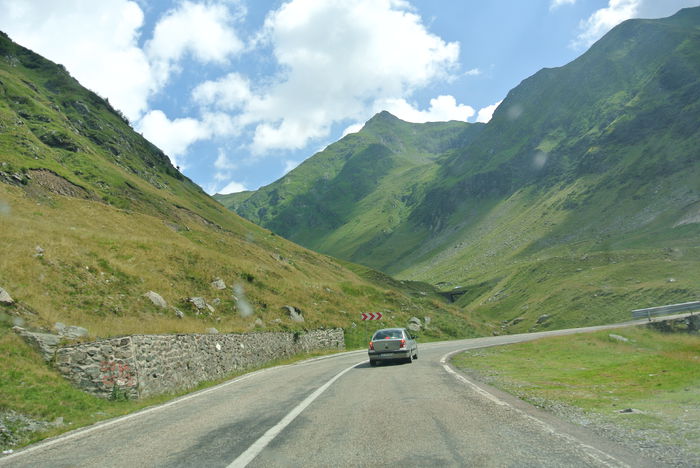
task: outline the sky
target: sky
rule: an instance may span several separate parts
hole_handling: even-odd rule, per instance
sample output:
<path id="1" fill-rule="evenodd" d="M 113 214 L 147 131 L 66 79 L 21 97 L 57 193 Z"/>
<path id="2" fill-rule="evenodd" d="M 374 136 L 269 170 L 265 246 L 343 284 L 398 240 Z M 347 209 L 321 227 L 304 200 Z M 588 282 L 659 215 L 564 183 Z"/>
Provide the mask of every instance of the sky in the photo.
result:
<path id="1" fill-rule="evenodd" d="M 405 121 L 418 122 L 456 120 L 485 123 L 513 87 L 542 68 L 562 66 L 576 58 L 614 26 L 629 18 L 658 18 L 672 15 L 681 8 L 700 5 L 700 0 L 156 0 L 0 0 L 0 29 L 18 43 L 65 67 L 81 84 L 105 98 L 127 116 L 133 128 L 163 150 L 180 170 L 210 194 L 254 190 L 278 179 L 306 159 L 348 133 L 355 132 L 378 111 L 387 110 Z"/>

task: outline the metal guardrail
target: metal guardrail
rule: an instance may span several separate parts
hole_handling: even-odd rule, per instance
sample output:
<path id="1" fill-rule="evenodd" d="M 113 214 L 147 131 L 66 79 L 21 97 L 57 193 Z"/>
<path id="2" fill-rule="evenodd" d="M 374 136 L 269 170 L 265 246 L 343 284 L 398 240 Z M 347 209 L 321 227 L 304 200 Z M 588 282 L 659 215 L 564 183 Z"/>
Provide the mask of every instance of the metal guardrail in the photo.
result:
<path id="1" fill-rule="evenodd" d="M 700 301 L 695 301 L 693 302 L 689 302 L 655 307 L 633 310 L 632 315 L 633 319 L 647 318 L 651 319 L 652 316 L 656 316 L 688 311 L 700 310 Z"/>

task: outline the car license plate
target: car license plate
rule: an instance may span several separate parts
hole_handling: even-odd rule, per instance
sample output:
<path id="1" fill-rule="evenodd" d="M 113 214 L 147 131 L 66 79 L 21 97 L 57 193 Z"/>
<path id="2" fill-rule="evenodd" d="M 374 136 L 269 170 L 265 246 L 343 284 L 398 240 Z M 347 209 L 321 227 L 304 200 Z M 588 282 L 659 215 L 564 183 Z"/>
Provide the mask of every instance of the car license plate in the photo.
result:
<path id="1" fill-rule="evenodd" d="M 389 353 L 383 353 L 385 354 L 380 354 L 380 357 L 383 358 L 388 358 L 393 356 L 393 354 Z"/>

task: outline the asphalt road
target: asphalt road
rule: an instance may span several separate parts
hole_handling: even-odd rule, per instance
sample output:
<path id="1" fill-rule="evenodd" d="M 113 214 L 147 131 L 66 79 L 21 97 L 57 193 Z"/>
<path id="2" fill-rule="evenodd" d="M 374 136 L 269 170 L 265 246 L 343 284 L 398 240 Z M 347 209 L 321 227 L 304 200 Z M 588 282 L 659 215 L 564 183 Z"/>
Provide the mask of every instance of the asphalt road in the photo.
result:
<path id="1" fill-rule="evenodd" d="M 419 359 L 411 364 L 368 365 L 366 351 L 347 353 L 259 371 L 154 408 L 89 427 L 32 446 L 0 460 L 0 467 L 135 467 L 408 466 L 615 466 L 653 466 L 650 462 L 584 430 L 559 421 L 515 399 L 472 382 L 449 366 L 448 354 L 462 350 L 528 340 L 544 335 L 573 333 L 573 330 L 424 344 L 419 344 Z"/>

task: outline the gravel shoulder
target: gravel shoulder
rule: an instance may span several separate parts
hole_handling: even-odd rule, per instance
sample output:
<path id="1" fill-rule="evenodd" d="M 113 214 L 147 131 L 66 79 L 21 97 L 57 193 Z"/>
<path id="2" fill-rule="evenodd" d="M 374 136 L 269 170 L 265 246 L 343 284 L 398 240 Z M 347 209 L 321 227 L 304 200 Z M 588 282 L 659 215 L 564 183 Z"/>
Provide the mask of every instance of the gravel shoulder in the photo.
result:
<path id="1" fill-rule="evenodd" d="M 460 372 L 486 390 L 491 392 L 502 398 L 506 395 L 518 400 L 520 408 L 532 413 L 537 417 L 547 414 L 567 423 L 584 428 L 602 439 L 611 441 L 644 458 L 652 460 L 660 466 L 679 467 L 700 466 L 700 444 L 697 436 L 700 432 L 700 406 L 675 408 L 675 413 L 681 413 L 685 417 L 673 418 L 668 424 L 660 424 L 656 418 L 648 418 L 641 410 L 623 408 L 608 415 L 590 411 L 558 401 L 540 397 L 524 390 L 515 382 L 494 372 L 485 372 L 475 369 L 459 368 Z"/>

